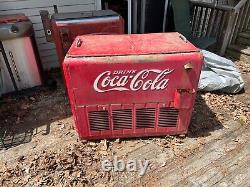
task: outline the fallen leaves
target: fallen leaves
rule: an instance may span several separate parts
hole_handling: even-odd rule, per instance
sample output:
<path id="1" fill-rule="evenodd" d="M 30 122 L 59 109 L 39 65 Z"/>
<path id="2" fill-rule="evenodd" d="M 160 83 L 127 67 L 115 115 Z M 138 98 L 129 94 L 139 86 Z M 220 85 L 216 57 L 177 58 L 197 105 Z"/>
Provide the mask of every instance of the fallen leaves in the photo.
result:
<path id="1" fill-rule="evenodd" d="M 105 150 L 108 155 L 108 141 L 103 141 L 100 143 L 95 143 L 91 142 L 84 144 L 80 142 L 68 147 L 64 150 L 56 151 L 44 151 L 38 155 L 38 154 L 29 157 L 29 160 L 24 159 L 24 155 L 18 158 L 18 164 L 13 168 L 9 168 L 5 166 L 1 171 L 1 176 L 0 178 L 4 185 L 8 186 L 11 182 L 11 181 L 15 179 L 15 183 L 19 185 L 24 185 L 28 182 L 32 185 L 40 184 L 40 186 L 47 185 L 55 185 L 60 184 L 64 185 L 75 186 L 81 184 L 92 184 L 97 183 L 100 178 L 103 178 L 103 173 L 100 169 L 100 160 L 102 157 L 100 152 Z M 7 179 L 13 179 L 8 181 Z"/>
<path id="2" fill-rule="evenodd" d="M 192 150 L 185 152 L 182 151 L 185 140 L 185 135 L 178 137 L 170 136 L 159 138 L 138 139 L 122 141 L 118 139 L 114 141 L 103 140 L 99 142 L 95 142 L 83 140 L 78 141 L 73 144 L 67 144 L 67 139 L 70 135 L 67 128 L 73 123 L 66 124 L 60 119 L 61 113 L 50 115 L 50 112 L 46 110 L 44 114 L 34 106 L 36 102 L 43 100 L 47 101 L 41 110 L 45 110 L 45 108 L 55 104 L 53 97 L 49 96 L 42 96 L 26 97 L 22 99 L 9 99 L 10 105 L 6 105 L 6 108 L 1 108 L 1 113 L 0 120 L 4 121 L 4 125 L 16 124 L 20 125 L 30 110 L 35 110 L 36 114 L 34 119 L 44 115 L 44 117 L 50 116 L 58 127 L 62 139 L 65 139 L 65 145 L 59 145 L 51 149 L 28 155 L 24 155 L 16 158 L 17 164 L 10 166 L 6 164 L 0 167 L 0 186 L 32 186 L 51 186 L 55 185 L 68 186 L 83 186 L 87 185 L 106 186 L 115 179 L 110 173 L 101 171 L 100 163 L 105 158 L 112 158 L 116 151 L 124 151 L 125 158 L 127 153 L 125 149 L 133 150 L 139 148 L 138 144 L 146 146 L 152 144 L 156 144 L 162 151 L 171 150 L 174 155 L 186 158 L 192 154 Z M 189 136 L 201 146 L 206 144 L 205 137 L 210 135 L 209 133 L 218 127 L 228 129 L 231 127 L 223 123 L 231 118 L 243 125 L 248 125 L 250 116 L 250 106 L 243 102 L 238 100 L 234 95 L 230 95 L 217 93 L 198 93 L 191 123 L 190 128 Z M 56 93 L 59 98 L 61 112 L 67 104 L 65 100 L 65 95 L 60 93 Z M 249 73 L 249 67 L 241 64 L 241 68 L 246 70 L 243 72 Z M 165 158 L 159 167 L 165 167 L 166 163 Z M 57 107 L 54 111 L 59 111 Z M 239 140 L 235 140 L 237 143 Z"/>

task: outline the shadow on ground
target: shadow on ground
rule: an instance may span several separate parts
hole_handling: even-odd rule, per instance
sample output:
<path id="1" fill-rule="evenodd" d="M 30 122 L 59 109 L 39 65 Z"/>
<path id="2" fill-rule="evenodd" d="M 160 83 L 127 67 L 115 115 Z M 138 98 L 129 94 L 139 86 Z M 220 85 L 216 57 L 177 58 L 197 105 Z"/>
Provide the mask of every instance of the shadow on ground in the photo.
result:
<path id="1" fill-rule="evenodd" d="M 64 85 L 61 83 L 58 89 L 54 91 L 49 90 L 46 88 L 40 88 L 34 91 L 25 92 L 17 95 L 12 95 L 4 98 L 0 103 L 0 122 L 0 137 L 2 148 L 11 148 L 31 141 L 33 136 L 39 133 L 43 135 L 49 134 L 51 130 L 51 123 L 71 116 L 71 113 L 67 97 L 65 93 Z M 200 93 L 198 93 L 189 129 L 188 136 L 192 138 L 209 136 L 211 132 L 223 127 L 221 123 L 218 120 L 215 114 L 207 105 Z M 143 137 L 138 139 L 144 139 Z"/>
<path id="2" fill-rule="evenodd" d="M 0 148 L 9 148 L 17 146 L 21 144 L 27 143 L 31 141 L 33 136 L 40 132 L 43 135 L 49 134 L 51 131 L 51 123 L 71 116 L 71 114 L 68 101 L 63 84 L 60 84 L 59 88 L 53 91 L 48 89 L 47 87 L 41 87 L 16 94 L 3 97 L 0 101 Z"/>
<path id="3" fill-rule="evenodd" d="M 219 120 L 217 118 L 215 114 L 212 110 L 206 103 L 204 99 L 202 97 L 202 93 L 198 92 L 194 108 L 191 121 L 189 128 L 188 135 L 190 137 L 195 137 L 193 138 L 199 137 L 203 137 L 208 136 L 214 131 L 223 128 L 223 126 Z"/>

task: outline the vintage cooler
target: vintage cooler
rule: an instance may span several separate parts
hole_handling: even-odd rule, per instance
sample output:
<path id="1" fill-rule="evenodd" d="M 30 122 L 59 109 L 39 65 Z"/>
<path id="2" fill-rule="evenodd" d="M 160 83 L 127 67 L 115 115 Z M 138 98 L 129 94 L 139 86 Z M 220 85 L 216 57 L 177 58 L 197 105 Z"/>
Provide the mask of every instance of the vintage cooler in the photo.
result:
<path id="1" fill-rule="evenodd" d="M 1 83 L 0 84 L 2 88 L 0 92 L 3 94 L 7 93 L 21 90 L 38 86 L 42 85 L 41 66 L 37 50 L 34 37 L 33 26 L 31 22 L 28 17 L 23 14 L 15 14 L 13 15 L 0 15 L 0 74 L 1 72 L 0 79 Z"/>
<path id="2" fill-rule="evenodd" d="M 61 13 L 53 14 L 51 20 L 53 39 L 56 45 L 56 48 L 60 64 L 62 63 L 65 56 L 76 36 L 80 35 L 89 34 L 124 34 L 124 22 L 122 17 L 115 12 L 111 10 L 98 10 L 100 11 L 79 12 L 65 13 Z"/>
<path id="3" fill-rule="evenodd" d="M 72 110 L 75 122 L 75 127 L 80 137 L 86 139 L 118 138 L 127 137 L 155 136 L 173 134 L 183 134 L 187 132 L 196 95 L 198 82 L 203 61 L 202 55 L 198 49 L 178 33 L 159 33 L 157 34 L 125 35 L 111 35 L 81 36 L 77 37 L 67 55 L 63 64 L 63 68 Z"/>

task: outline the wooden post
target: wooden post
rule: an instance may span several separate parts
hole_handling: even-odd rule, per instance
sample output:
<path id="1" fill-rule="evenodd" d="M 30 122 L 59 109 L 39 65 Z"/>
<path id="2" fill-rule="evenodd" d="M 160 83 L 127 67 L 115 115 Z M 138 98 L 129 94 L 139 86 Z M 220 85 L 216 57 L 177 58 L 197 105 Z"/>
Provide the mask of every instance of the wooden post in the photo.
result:
<path id="1" fill-rule="evenodd" d="M 230 14 L 229 19 L 228 17 L 228 22 L 227 26 L 222 42 L 222 46 L 219 53 L 222 57 L 224 55 L 228 46 L 230 39 L 230 38 L 233 33 L 231 32 L 234 26 L 236 16 L 236 12 L 234 11 L 233 10 Z"/>

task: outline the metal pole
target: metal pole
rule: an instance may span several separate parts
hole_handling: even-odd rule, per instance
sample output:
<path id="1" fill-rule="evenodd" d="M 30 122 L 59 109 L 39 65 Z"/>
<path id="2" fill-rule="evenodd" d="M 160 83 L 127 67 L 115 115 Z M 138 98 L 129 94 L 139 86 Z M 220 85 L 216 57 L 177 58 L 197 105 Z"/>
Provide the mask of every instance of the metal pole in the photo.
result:
<path id="1" fill-rule="evenodd" d="M 131 34 L 132 30 L 131 28 L 132 26 L 132 0 L 128 0 L 128 34 Z"/>
<path id="2" fill-rule="evenodd" d="M 165 5 L 164 12 L 163 25 L 163 32 L 167 31 L 166 30 L 166 26 L 167 16 L 167 12 L 169 0 L 165 0 Z"/>
<path id="3" fill-rule="evenodd" d="M 138 6 L 138 1 L 137 0 L 133 0 L 133 16 L 132 14 L 133 18 L 133 33 L 137 33 L 137 20 Z"/>
<path id="4" fill-rule="evenodd" d="M 140 28 L 140 32 L 143 33 L 145 32 L 145 20 L 146 6 L 146 0 L 141 0 L 141 21 Z"/>

